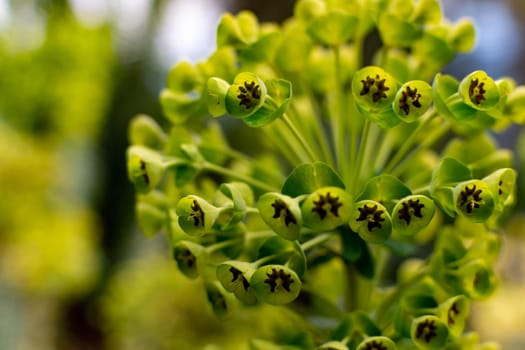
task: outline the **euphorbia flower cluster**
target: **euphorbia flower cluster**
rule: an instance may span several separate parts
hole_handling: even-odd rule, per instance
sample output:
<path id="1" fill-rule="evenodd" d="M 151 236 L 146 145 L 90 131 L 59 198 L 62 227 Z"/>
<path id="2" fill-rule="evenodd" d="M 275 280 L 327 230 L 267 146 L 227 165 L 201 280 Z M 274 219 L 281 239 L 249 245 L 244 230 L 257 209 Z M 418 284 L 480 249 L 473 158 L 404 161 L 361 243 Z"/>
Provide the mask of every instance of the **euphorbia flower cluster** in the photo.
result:
<path id="1" fill-rule="evenodd" d="M 163 231 L 179 269 L 189 278 L 202 278 L 210 304 L 217 316 L 227 315 L 233 303 L 282 305 L 300 313 L 328 318 L 331 328 L 311 317 L 313 331 L 306 343 L 318 349 L 493 349 L 493 344 L 478 345 L 477 334 L 465 331 L 470 302 L 489 297 L 498 283 L 492 267 L 499 251 L 500 227 L 514 204 L 516 176 L 510 151 L 500 150 L 490 135 L 525 119 L 525 89 L 509 78 L 495 79 L 479 69 L 459 80 L 438 71 L 459 52 L 468 52 L 474 43 L 474 26 L 465 18 L 453 23 L 443 18 L 438 0 L 298 0 L 292 17 L 281 25 L 259 22 L 251 12 L 223 15 L 217 29 L 217 49 L 207 60 L 195 64 L 179 62 L 170 70 L 161 99 L 164 114 L 172 125 L 166 132 L 149 116 L 139 115 L 130 123 L 129 176 L 137 191 L 137 215 L 139 225 L 148 237 Z M 324 286 L 312 276 L 335 262 L 339 273 L 333 276 L 334 285 L 344 285 L 337 298 L 327 296 Z M 252 340 L 252 349 L 271 349 L 273 339 Z M 377 46 L 371 39 L 374 33 L 380 34 Z M 305 349 L 293 343 L 275 345 Z M 315 308 L 321 301 L 326 308 Z"/>

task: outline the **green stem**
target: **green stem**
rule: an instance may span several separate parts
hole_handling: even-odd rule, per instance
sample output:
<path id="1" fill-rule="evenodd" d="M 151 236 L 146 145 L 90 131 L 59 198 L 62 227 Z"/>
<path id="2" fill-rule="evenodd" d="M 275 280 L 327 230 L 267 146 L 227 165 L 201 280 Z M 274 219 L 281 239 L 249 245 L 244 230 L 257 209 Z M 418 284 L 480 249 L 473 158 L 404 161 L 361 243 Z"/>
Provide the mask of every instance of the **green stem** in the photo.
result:
<path id="1" fill-rule="evenodd" d="M 230 178 L 244 182 L 252 186 L 267 192 L 275 192 L 279 191 L 279 189 L 270 185 L 243 174 L 221 166 L 207 162 L 202 163 L 202 169 L 210 171 Z"/>
<path id="2" fill-rule="evenodd" d="M 335 59 L 335 91 L 336 89 L 335 98 L 335 112 L 332 118 L 332 131 L 337 167 L 342 174 L 344 179 L 346 177 L 345 156 L 345 118 L 344 93 L 344 89 L 341 78 L 341 66 L 340 47 L 337 46 L 333 48 Z"/>
<path id="3" fill-rule="evenodd" d="M 384 168 L 383 172 L 387 173 L 391 173 L 395 166 L 397 166 L 400 162 L 412 148 L 417 138 L 421 136 L 421 130 L 428 125 L 428 124 L 434 117 L 438 115 L 437 111 L 432 108 L 426 113 L 421 117 L 420 122 L 416 128 L 412 132 L 408 138 L 406 139 L 390 161 Z"/>
<path id="4" fill-rule="evenodd" d="M 366 119 L 364 123 L 362 138 L 360 143 L 358 156 L 357 157 L 356 165 L 354 171 L 352 182 L 351 181 L 352 186 L 352 190 L 355 195 L 361 178 L 361 171 L 363 166 L 364 156 L 365 155 L 369 140 L 371 123 L 369 119 Z"/>
<path id="5" fill-rule="evenodd" d="M 345 309 L 348 313 L 359 309 L 360 304 L 359 297 L 360 293 L 359 286 L 359 275 L 357 270 L 353 263 L 349 262 L 345 262 L 344 269 L 345 267 L 345 291 L 344 298 Z"/>
<path id="6" fill-rule="evenodd" d="M 243 238 L 240 238 L 236 239 L 232 239 L 219 242 L 211 245 L 205 248 L 206 253 L 210 254 L 218 250 L 243 242 Z"/>
<path id="7" fill-rule="evenodd" d="M 442 136 L 448 132 L 450 128 L 450 124 L 447 124 L 435 129 L 425 141 L 421 143 L 415 148 L 407 155 L 405 157 L 392 171 L 391 174 L 397 176 L 403 172 L 407 165 L 409 165 L 409 160 L 416 155 L 422 150 L 432 147 Z"/>
<path id="8" fill-rule="evenodd" d="M 271 140 L 274 145 L 279 145 L 278 150 L 291 165 L 296 165 L 306 161 L 306 155 L 303 150 L 299 146 L 294 138 L 287 137 L 290 135 L 285 135 L 285 131 L 289 131 L 280 127 L 276 123 L 272 123 L 263 129 Z"/>
<path id="9" fill-rule="evenodd" d="M 286 113 L 282 115 L 281 119 L 299 142 L 308 155 L 310 161 L 314 161 L 319 158 L 317 157 L 304 137 L 299 131 L 295 125 L 287 115 Z"/>
<path id="10" fill-rule="evenodd" d="M 307 250 L 312 248 L 324 242 L 333 237 L 334 237 L 334 233 L 327 233 L 319 235 L 301 244 L 301 248 L 306 251 Z"/>

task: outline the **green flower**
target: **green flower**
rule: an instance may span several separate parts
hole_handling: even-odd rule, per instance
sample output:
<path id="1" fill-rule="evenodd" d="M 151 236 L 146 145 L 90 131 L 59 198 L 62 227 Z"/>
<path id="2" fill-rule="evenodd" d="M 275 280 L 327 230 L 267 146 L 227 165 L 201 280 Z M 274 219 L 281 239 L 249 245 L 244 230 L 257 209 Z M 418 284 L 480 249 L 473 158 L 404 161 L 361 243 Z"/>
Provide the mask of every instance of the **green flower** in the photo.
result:
<path id="1" fill-rule="evenodd" d="M 354 76 L 352 82 L 352 92 L 357 104 L 365 111 L 374 113 L 383 112 L 392 108 L 391 106 L 396 96 L 398 88 L 395 78 L 378 66 L 368 66 L 357 71 Z"/>
<path id="2" fill-rule="evenodd" d="M 401 86 L 396 95 L 393 104 L 393 108 L 395 113 L 402 121 L 410 123 L 415 121 L 426 112 L 432 103 L 432 88 L 427 82 L 419 80 L 415 80 L 406 83 Z"/>
<path id="3" fill-rule="evenodd" d="M 469 314 L 470 308 L 470 302 L 468 298 L 463 295 L 458 295 L 460 296 L 455 296 L 448 299 L 443 303 L 439 305 L 439 307 L 441 318 L 448 326 L 451 334 L 456 337 L 460 336 L 463 332 L 467 322 Z"/>
<path id="4" fill-rule="evenodd" d="M 250 283 L 253 287 L 256 295 L 263 302 L 274 305 L 280 305 L 290 303 L 298 297 L 301 289 L 302 283 L 295 271 L 283 265 L 266 265 L 257 269 L 253 274 Z"/>
<path id="5" fill-rule="evenodd" d="M 257 206 L 262 219 L 274 231 L 284 238 L 290 240 L 294 240 L 299 238 L 301 232 L 302 220 L 301 210 L 298 203 L 291 197 L 277 193 L 265 193 L 259 198 Z"/>
<path id="6" fill-rule="evenodd" d="M 485 222 L 492 214 L 494 210 L 494 197 L 489 188 L 486 182 L 478 180 L 469 180 L 458 184 L 454 189 L 454 196 L 456 211 L 470 220 L 474 222 Z"/>
<path id="7" fill-rule="evenodd" d="M 350 218 L 352 211 L 352 203 L 351 196 L 341 188 L 335 187 L 322 187 L 309 195 L 301 205 L 301 209 L 304 225 L 310 228 L 321 231 L 330 230 L 347 223 Z"/>
<path id="8" fill-rule="evenodd" d="M 250 284 L 250 280 L 255 270 L 255 269 L 251 263 L 236 261 L 227 261 L 218 265 L 216 271 L 217 278 L 227 292 L 232 292 L 240 300 L 246 304 L 254 304 L 257 302 L 257 298 L 253 289 Z"/>
<path id="9" fill-rule="evenodd" d="M 397 348 L 394 342 L 390 338 L 383 336 L 371 336 L 373 337 L 368 337 L 364 340 L 358 345 L 356 350 L 396 350 Z"/>
<path id="10" fill-rule="evenodd" d="M 392 212 L 392 219 L 393 229 L 402 236 L 413 236 L 428 226 L 433 218 L 435 211 L 435 204 L 429 197 L 422 195 L 410 195 L 398 201 Z"/>
<path id="11" fill-rule="evenodd" d="M 484 71 L 475 71 L 462 80 L 459 85 L 459 92 L 464 102 L 471 107 L 477 110 L 486 111 L 496 107 L 500 99 L 499 90 L 494 80 L 487 75 Z"/>
<path id="12" fill-rule="evenodd" d="M 207 202 L 206 200 L 194 195 L 190 195 L 180 199 L 176 207 L 176 213 L 178 217 L 178 224 L 184 232 L 190 235 L 202 235 L 211 231 L 212 227 L 219 215 L 220 210 Z"/>
<path id="13" fill-rule="evenodd" d="M 225 101 L 225 108 L 230 115 L 237 118 L 246 118 L 261 108 L 264 103 L 266 96 L 266 86 L 262 79 L 252 73 L 244 72 L 238 74 L 235 78 L 233 84 L 228 89 Z"/>
<path id="14" fill-rule="evenodd" d="M 411 337 L 416 346 L 420 349 L 428 350 L 433 349 L 443 349 L 444 346 L 449 336 L 449 331 L 446 325 L 439 317 L 431 315 L 423 316 L 417 318 L 412 321 L 411 330 Z"/>
<path id="15" fill-rule="evenodd" d="M 205 248 L 200 245 L 190 241 L 183 240 L 178 242 L 173 246 L 172 250 L 172 254 L 173 258 L 176 262 L 179 269 L 184 275 L 192 279 L 196 278 L 200 275 L 200 271 L 199 266 L 203 266 L 206 255 Z"/>
<path id="16" fill-rule="evenodd" d="M 127 152 L 127 170 L 129 178 L 138 193 L 146 193 L 151 191 L 161 180 L 166 168 L 160 155 L 154 151 L 141 146 L 131 146 Z"/>
<path id="17" fill-rule="evenodd" d="M 354 232 L 358 233 L 360 237 L 366 241 L 373 243 L 382 243 L 390 237 L 392 230 L 392 220 L 386 208 L 378 202 L 371 200 L 364 200 L 357 202 L 354 206 L 354 213 L 352 218 L 350 221 L 350 226 Z"/>

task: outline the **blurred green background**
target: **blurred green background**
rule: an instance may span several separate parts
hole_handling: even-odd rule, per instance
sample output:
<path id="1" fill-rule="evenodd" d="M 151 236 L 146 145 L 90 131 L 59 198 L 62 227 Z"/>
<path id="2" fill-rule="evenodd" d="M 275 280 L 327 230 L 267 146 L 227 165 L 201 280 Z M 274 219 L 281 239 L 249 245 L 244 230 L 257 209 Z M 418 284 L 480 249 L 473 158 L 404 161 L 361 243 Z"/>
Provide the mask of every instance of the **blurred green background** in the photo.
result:
<path id="1" fill-rule="evenodd" d="M 275 310 L 238 312 L 226 325 L 215 320 L 205 301 L 204 290 L 198 282 L 187 281 L 175 269 L 162 237 L 146 240 L 134 225 L 134 194 L 126 176 L 125 157 L 128 121 L 137 113 L 148 113 L 163 124 L 158 98 L 167 69 L 181 58 L 197 61 L 213 52 L 215 27 L 222 12 L 252 9 L 263 21 L 281 21 L 291 14 L 294 1 L 287 0 L 0 0 L 0 349 L 215 349 L 212 344 L 223 345 L 225 349 L 246 348 L 241 339 L 249 337 L 254 328 L 260 333 L 271 332 L 263 317 L 274 318 Z M 475 69 L 484 69 L 493 77 L 511 75 L 521 86 L 525 83 L 525 3 L 521 0 L 443 0 L 445 12 L 451 20 L 466 15 L 475 19 L 479 42 L 471 54 L 460 56 L 445 71 L 461 77 Z M 504 349 L 525 349 L 522 327 L 525 322 L 525 306 L 522 302 L 525 285 L 524 201 L 521 200 L 511 221 L 500 264 L 502 287 L 494 299 L 476 307 L 471 326 L 480 330 L 483 340 L 500 340 Z M 502 146 L 517 150 L 517 167 L 525 171 L 525 137 L 520 129 L 510 129 L 498 136 Z M 261 327 L 246 327 L 247 319 Z"/>

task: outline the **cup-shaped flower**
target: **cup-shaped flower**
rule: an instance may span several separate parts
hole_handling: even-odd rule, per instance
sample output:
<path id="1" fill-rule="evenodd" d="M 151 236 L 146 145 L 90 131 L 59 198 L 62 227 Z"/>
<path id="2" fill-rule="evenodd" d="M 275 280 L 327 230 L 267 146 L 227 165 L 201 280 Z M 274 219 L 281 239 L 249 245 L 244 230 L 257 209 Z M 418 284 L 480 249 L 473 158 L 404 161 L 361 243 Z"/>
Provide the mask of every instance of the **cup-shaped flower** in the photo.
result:
<path id="1" fill-rule="evenodd" d="M 142 145 L 149 148 L 158 150 L 163 148 L 167 140 L 167 136 L 157 122 L 153 118 L 147 115 L 141 114 L 135 116 L 131 121 L 129 127 L 129 140 L 132 145 Z"/>
<path id="2" fill-rule="evenodd" d="M 167 224 L 168 218 L 167 212 L 163 210 L 152 204 L 145 201 L 141 201 L 136 204 L 135 208 L 135 212 L 138 225 L 142 233 L 147 237 L 151 237 L 158 233 L 162 228 L 163 226 Z"/>
<path id="3" fill-rule="evenodd" d="M 279 193 L 269 192 L 262 195 L 259 199 L 257 205 L 261 217 L 270 228 L 284 238 L 290 240 L 295 240 L 299 238 L 302 224 L 302 219 L 301 210 L 298 203 L 291 197 Z"/>
<path id="4" fill-rule="evenodd" d="M 423 195 L 410 195 L 399 200 L 394 207 L 392 213 L 392 219 L 393 229 L 402 236 L 413 236 L 428 226 L 434 216 L 435 210 L 435 205 L 432 199 Z"/>
<path id="5" fill-rule="evenodd" d="M 356 72 L 352 80 L 352 92 L 356 102 L 360 106 L 363 111 L 374 113 L 378 113 L 386 111 L 392 108 L 391 106 L 398 90 L 397 83 L 394 77 L 381 68 L 376 66 L 368 66 Z"/>
<path id="6" fill-rule="evenodd" d="M 254 272 L 250 280 L 250 283 L 253 288 L 258 299 L 266 303 L 274 305 L 280 305 L 290 303 L 298 297 L 301 289 L 302 283 L 295 271 L 283 265 L 278 265 L 273 264 L 260 267 Z"/>
<path id="7" fill-rule="evenodd" d="M 349 350 L 349 348 L 343 343 L 339 341 L 330 341 L 323 344 L 318 347 L 318 350 Z"/>
<path id="8" fill-rule="evenodd" d="M 443 349 L 446 342 L 449 336 L 449 331 L 447 326 L 439 317 L 432 315 L 426 315 L 413 319 L 411 326 L 411 338 L 418 349 Z"/>
<path id="9" fill-rule="evenodd" d="M 516 183 L 516 173 L 514 169 L 508 168 L 504 168 L 496 171 L 481 180 L 487 184 L 495 199 L 495 206 L 496 210 L 501 211 L 505 208 L 504 207 L 513 203 Z"/>
<path id="10" fill-rule="evenodd" d="M 261 78 L 252 73 L 246 72 L 242 72 L 235 77 L 233 84 L 229 87 L 226 95 L 225 106 L 228 113 L 232 116 L 238 118 L 246 118 L 261 108 L 264 103 L 267 93 L 266 86 Z"/>
<path id="11" fill-rule="evenodd" d="M 385 336 L 371 336 L 373 337 L 368 337 L 364 340 L 358 345 L 356 350 L 396 350 L 397 348 L 394 342 L 389 338 Z"/>
<path id="12" fill-rule="evenodd" d="M 194 195 L 189 195 L 180 199 L 176 207 L 176 213 L 178 217 L 178 224 L 185 233 L 195 236 L 204 234 L 210 231 L 220 212 L 219 208 L 217 208 L 209 203 L 201 197 Z"/>
<path id="13" fill-rule="evenodd" d="M 354 205 L 353 215 L 350 221 L 350 226 L 353 231 L 359 234 L 361 238 L 368 242 L 375 243 L 381 243 L 390 237 L 392 230 L 392 220 L 386 208 L 379 202 L 371 200 L 361 200 Z"/>
<path id="14" fill-rule="evenodd" d="M 470 309 L 470 301 L 466 296 L 462 295 L 458 295 L 450 298 L 441 304 L 440 303 L 439 307 L 441 318 L 448 326 L 450 332 L 453 336 L 458 337 L 463 333 L 468 317 Z"/>
<path id="15" fill-rule="evenodd" d="M 413 80 L 402 85 L 397 92 L 393 104 L 394 113 L 402 120 L 409 123 L 416 121 L 422 114 L 426 112 L 432 103 L 432 87 L 427 82 L 420 80 Z"/>
<path id="16" fill-rule="evenodd" d="M 149 149 L 142 146 L 132 146 L 128 148 L 127 155 L 127 170 L 129 179 L 133 183 L 135 190 L 139 193 L 146 193 L 151 191 L 161 180 L 165 170 L 165 165 L 163 164 L 161 155 L 152 150 Z"/>
<path id="17" fill-rule="evenodd" d="M 500 99 L 500 95 L 498 87 L 493 79 L 488 76 L 485 72 L 480 70 L 472 73 L 465 77 L 459 84 L 459 92 L 464 102 L 471 107 L 478 110 L 486 111 L 496 107 Z"/>
<path id="18" fill-rule="evenodd" d="M 240 300 L 246 304 L 252 305 L 258 301 L 254 291 L 249 282 L 255 270 L 252 264 L 247 262 L 235 261 L 228 261 L 218 265 L 216 271 L 217 278 L 227 292 L 231 292 Z"/>
<path id="19" fill-rule="evenodd" d="M 231 312 L 233 299 L 224 289 L 218 281 L 214 281 L 205 283 L 206 292 L 208 301 L 210 305 L 215 316 L 220 319 L 225 317 Z"/>
<path id="20" fill-rule="evenodd" d="M 200 274 L 198 266 L 202 266 L 203 260 L 206 260 L 205 254 L 206 256 L 205 248 L 199 244 L 186 240 L 182 240 L 177 242 L 172 248 L 172 254 L 173 258 L 176 262 L 179 269 L 184 275 L 192 279 L 197 278 Z"/>
<path id="21" fill-rule="evenodd" d="M 494 271 L 489 267 L 484 259 L 480 258 L 479 259 L 475 259 L 459 267 L 459 269 L 455 272 L 460 282 L 460 286 L 461 292 L 470 298 L 476 300 L 486 299 L 492 295 L 497 286 L 497 280 Z"/>
<path id="22" fill-rule="evenodd" d="M 455 186 L 453 192 L 456 212 L 474 222 L 479 222 L 477 223 L 485 222 L 493 213 L 495 204 L 494 201 L 494 197 L 486 182 L 479 180 L 470 180 L 468 181 L 462 182 Z"/>
<path id="23" fill-rule="evenodd" d="M 301 205 L 301 209 L 304 225 L 315 230 L 330 230 L 347 223 L 351 216 L 352 210 L 352 203 L 351 196 L 341 188 L 332 186 L 323 187 L 310 194 Z"/>

